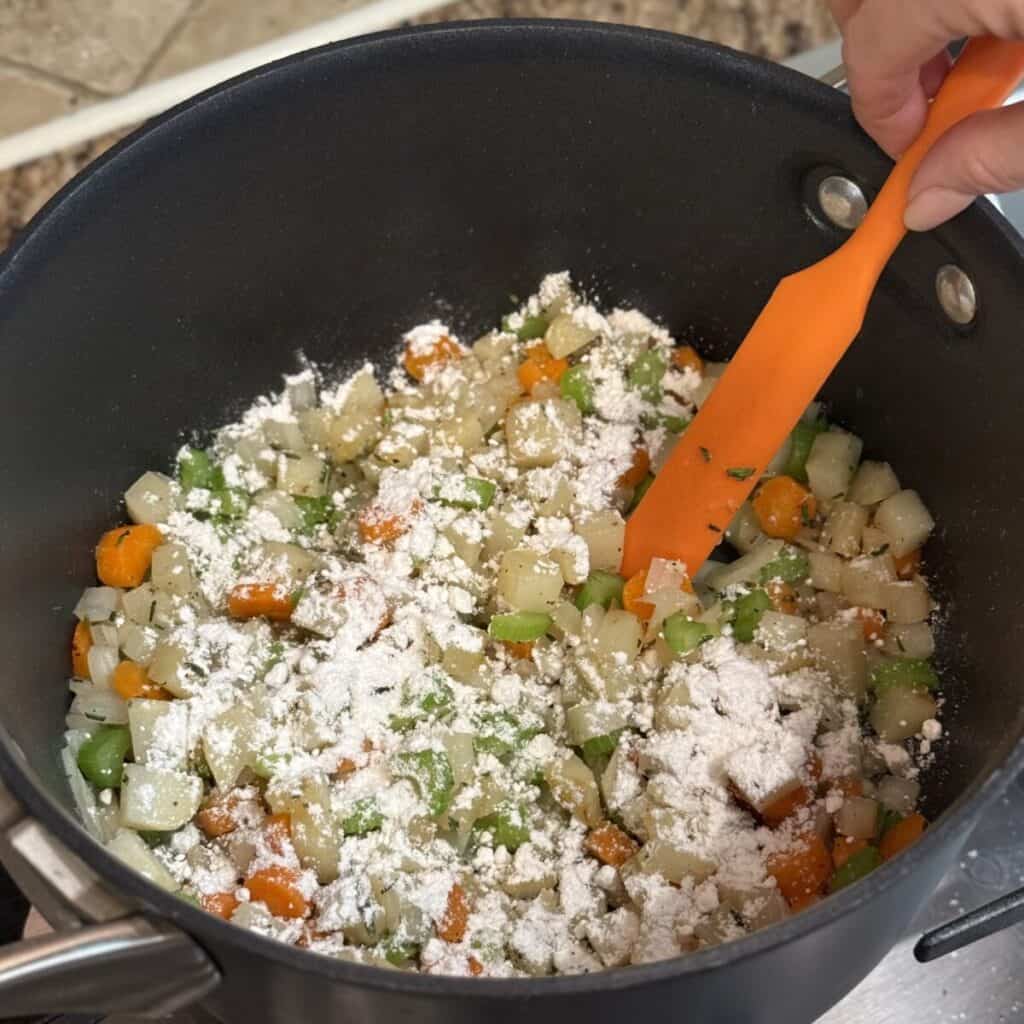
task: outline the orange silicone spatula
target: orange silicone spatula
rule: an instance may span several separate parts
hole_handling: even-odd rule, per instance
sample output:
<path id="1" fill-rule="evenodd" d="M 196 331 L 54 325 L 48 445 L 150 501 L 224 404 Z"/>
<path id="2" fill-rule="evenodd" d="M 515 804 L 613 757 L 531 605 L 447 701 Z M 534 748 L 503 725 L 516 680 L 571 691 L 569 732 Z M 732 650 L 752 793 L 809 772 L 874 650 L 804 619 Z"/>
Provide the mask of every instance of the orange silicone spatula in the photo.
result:
<path id="1" fill-rule="evenodd" d="M 931 147 L 948 129 L 975 111 L 1000 106 L 1024 76 L 1024 45 L 983 37 L 969 42 L 932 103 L 926 125 L 918 139 L 899 160 L 859 228 L 836 252 L 805 270 L 782 280 L 711 394 L 627 523 L 621 572 L 628 577 L 645 568 L 654 556 L 684 561 L 691 575 L 702 565 L 772 459 L 860 330 L 870 297 L 884 267 L 906 233 L 903 218 L 912 176 Z"/>

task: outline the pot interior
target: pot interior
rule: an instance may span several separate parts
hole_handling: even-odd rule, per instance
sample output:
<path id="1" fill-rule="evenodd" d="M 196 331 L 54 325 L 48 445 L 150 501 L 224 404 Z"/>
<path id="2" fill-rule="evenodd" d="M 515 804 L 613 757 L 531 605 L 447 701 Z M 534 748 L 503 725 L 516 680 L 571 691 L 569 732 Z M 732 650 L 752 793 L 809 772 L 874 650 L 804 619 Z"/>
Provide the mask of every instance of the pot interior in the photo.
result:
<path id="1" fill-rule="evenodd" d="M 439 315 L 470 338 L 509 309 L 509 294 L 526 295 L 545 272 L 566 268 L 603 302 L 637 306 L 720 358 L 734 350 L 780 276 L 826 255 L 843 237 L 810 216 L 806 184 L 825 167 L 842 170 L 871 190 L 883 179 L 888 163 L 853 124 L 846 101 L 794 74 L 713 48 L 654 33 L 550 24 L 437 30 L 320 51 L 255 74 L 171 113 L 70 186 L 37 222 L 0 272 L 0 471 L 6 497 L 0 556 L 0 648 L 3 652 L 4 725 L 56 801 L 69 803 L 56 758 L 65 710 L 71 609 L 93 576 L 92 549 L 99 534 L 121 518 L 120 495 L 143 469 L 168 466 L 184 437 L 222 423 L 297 367 L 297 353 L 338 368 L 392 353 L 404 328 Z M 941 526 L 927 554 L 944 599 L 941 662 L 946 666 L 947 738 L 926 784 L 926 812 L 933 817 L 1004 759 L 1023 727 L 1016 662 L 1023 642 L 1018 577 L 1024 554 L 1023 435 L 1015 391 L 1024 374 L 1024 348 L 1016 342 L 1024 306 L 1020 246 L 990 211 L 975 209 L 934 235 L 908 239 L 880 284 L 862 335 L 825 391 L 834 418 L 864 437 L 867 456 L 891 460 L 905 485 L 919 489 Z M 973 326 L 959 330 L 944 319 L 933 292 L 935 272 L 953 261 L 977 283 L 981 310 Z"/>

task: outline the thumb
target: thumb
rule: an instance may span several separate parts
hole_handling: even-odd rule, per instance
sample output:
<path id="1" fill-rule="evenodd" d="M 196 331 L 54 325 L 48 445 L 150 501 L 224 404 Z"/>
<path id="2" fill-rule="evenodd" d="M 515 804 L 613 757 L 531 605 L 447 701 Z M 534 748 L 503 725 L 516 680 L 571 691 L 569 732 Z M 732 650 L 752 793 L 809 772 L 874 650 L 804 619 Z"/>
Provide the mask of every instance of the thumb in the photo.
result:
<path id="1" fill-rule="evenodd" d="M 907 229 L 914 231 L 927 231 L 960 213 L 980 194 L 1010 192 L 1024 187 L 1024 103 L 977 113 L 958 123 L 940 139 L 925 158 L 910 185 L 909 199 L 904 218 Z"/>

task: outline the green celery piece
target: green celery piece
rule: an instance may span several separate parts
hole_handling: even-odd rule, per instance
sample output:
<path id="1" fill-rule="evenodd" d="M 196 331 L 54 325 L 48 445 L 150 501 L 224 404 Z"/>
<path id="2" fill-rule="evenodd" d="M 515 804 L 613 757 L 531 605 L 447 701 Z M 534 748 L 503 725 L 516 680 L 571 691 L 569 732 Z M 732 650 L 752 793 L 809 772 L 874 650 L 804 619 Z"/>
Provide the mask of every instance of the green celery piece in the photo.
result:
<path id="1" fill-rule="evenodd" d="M 491 506 L 497 490 L 497 485 L 489 480 L 469 476 L 459 478 L 437 488 L 435 495 L 442 504 L 469 510 L 485 510 Z"/>
<path id="2" fill-rule="evenodd" d="M 209 454 L 204 450 L 190 447 L 181 452 L 178 459 L 178 474 L 180 483 L 186 491 L 199 488 L 212 490 L 224 486 L 223 473 L 213 462 Z"/>
<path id="3" fill-rule="evenodd" d="M 871 685 L 877 695 L 895 686 L 930 690 L 938 687 L 939 679 L 932 665 L 925 659 L 903 659 L 893 658 L 884 661 L 875 666 L 871 674 Z"/>
<path id="4" fill-rule="evenodd" d="M 255 757 L 252 767 L 253 772 L 259 777 L 266 780 L 271 779 L 280 767 L 285 766 L 291 759 L 290 755 L 272 752 L 260 752 Z"/>
<path id="5" fill-rule="evenodd" d="M 220 487 L 211 490 L 211 500 L 217 517 L 221 519 L 230 520 L 243 517 L 249 509 L 251 502 L 249 494 L 244 489 L 233 487 Z"/>
<path id="6" fill-rule="evenodd" d="M 577 608 L 581 611 L 592 605 L 600 605 L 607 610 L 614 600 L 621 605 L 624 581 L 621 576 L 606 570 L 595 570 L 588 577 L 576 597 L 575 603 Z"/>
<path id="7" fill-rule="evenodd" d="M 883 838 L 887 831 L 903 820 L 903 816 L 897 812 L 880 805 L 879 812 L 879 836 Z"/>
<path id="8" fill-rule="evenodd" d="M 552 617 L 546 613 L 528 612 L 516 612 L 514 613 L 500 614 L 492 616 L 488 628 L 489 635 L 496 640 L 512 642 L 531 642 L 544 636 L 552 624 Z"/>
<path id="9" fill-rule="evenodd" d="M 87 780 L 99 789 L 116 788 L 121 785 L 124 763 L 131 746 L 130 732 L 127 726 L 117 725 L 103 725 L 81 745 L 77 757 L 77 763 L 80 770 Z"/>
<path id="10" fill-rule="evenodd" d="M 617 747 L 622 730 L 618 729 L 610 733 L 593 737 L 583 742 L 580 748 L 582 759 L 590 766 L 600 759 L 607 757 L 613 753 Z"/>
<path id="11" fill-rule="evenodd" d="M 767 593 L 762 589 L 756 588 L 736 601 L 733 623 L 733 637 L 740 642 L 749 642 L 753 641 L 756 630 L 764 613 L 772 607 L 772 603 Z"/>
<path id="12" fill-rule="evenodd" d="M 474 749 L 479 753 L 489 753 L 500 758 L 505 757 L 521 748 L 541 730 L 537 728 L 523 725 L 517 717 L 508 711 L 485 712 L 477 718 L 477 730 L 474 739 Z"/>
<path id="13" fill-rule="evenodd" d="M 789 584 L 801 582 L 807 579 L 810 573 L 810 567 L 809 560 L 803 552 L 796 548 L 786 546 L 782 551 L 779 556 L 767 564 L 761 569 L 758 579 L 762 583 L 778 580 Z"/>
<path id="14" fill-rule="evenodd" d="M 394 966 L 398 966 L 416 958 L 421 950 L 419 944 L 411 942 L 403 942 L 391 937 L 382 944 L 382 949 L 385 959 Z"/>
<path id="15" fill-rule="evenodd" d="M 507 332 L 515 333 L 520 340 L 525 341 L 534 340 L 543 337 L 547 330 L 548 322 L 544 316 L 524 316 L 522 327 L 516 328 L 511 327 L 511 316 L 506 316 L 502 322 L 502 329 Z"/>
<path id="16" fill-rule="evenodd" d="M 426 801 L 432 815 L 439 815 L 448 809 L 452 799 L 454 784 L 452 769 L 447 757 L 444 753 L 431 749 L 419 751 L 399 753 L 393 760 L 394 774 L 412 781 Z"/>
<path id="17" fill-rule="evenodd" d="M 683 416 L 665 416 L 662 420 L 662 424 L 670 433 L 678 435 L 683 433 L 692 421 L 688 418 Z"/>
<path id="18" fill-rule="evenodd" d="M 560 382 L 560 391 L 563 397 L 573 401 L 584 415 L 594 413 L 593 387 L 586 373 L 584 366 L 579 364 L 568 369 L 562 376 Z"/>
<path id="19" fill-rule="evenodd" d="M 341 820 L 341 827 L 345 836 L 364 836 L 381 828 L 384 818 L 375 797 L 366 797 L 355 802 L 347 816 Z"/>
<path id="20" fill-rule="evenodd" d="M 707 624 L 698 622 L 687 616 L 682 612 L 676 612 L 666 618 L 663 625 L 663 633 L 666 643 L 675 654 L 685 654 L 695 649 L 707 640 L 715 636 L 715 631 Z"/>
<path id="21" fill-rule="evenodd" d="M 318 525 L 325 525 L 332 529 L 335 524 L 337 516 L 337 509 L 330 496 L 313 497 L 300 495 L 293 498 L 302 518 L 302 532 L 307 533 L 312 533 Z"/>
<path id="22" fill-rule="evenodd" d="M 138 830 L 138 834 L 149 847 L 152 848 L 165 845 L 166 843 L 174 833 L 173 831 L 164 831 Z"/>
<path id="23" fill-rule="evenodd" d="M 391 716 L 389 723 L 392 729 L 401 732 L 409 731 L 419 723 L 435 715 L 440 716 L 450 710 L 454 699 L 452 689 L 440 679 L 434 678 L 430 689 L 415 699 L 408 696 L 402 701 L 406 711 Z"/>
<path id="24" fill-rule="evenodd" d="M 816 437 L 828 427 L 824 420 L 808 421 L 801 420 L 791 433 L 791 445 L 790 454 L 783 473 L 802 483 L 807 483 L 806 463 Z"/>
<path id="25" fill-rule="evenodd" d="M 854 854 L 835 872 L 829 885 L 829 890 L 832 894 L 867 876 L 881 864 L 881 855 L 879 849 L 873 846 L 869 846 Z"/>
<path id="26" fill-rule="evenodd" d="M 655 476 L 649 473 L 636 487 L 630 501 L 627 513 L 634 511 L 639 505 L 641 501 L 655 480 Z"/>
<path id="27" fill-rule="evenodd" d="M 473 827 L 475 831 L 487 831 L 492 834 L 494 847 L 503 846 L 512 852 L 530 839 L 530 831 L 527 823 L 528 813 L 524 805 L 501 805 L 496 811 L 477 820 Z"/>
<path id="28" fill-rule="evenodd" d="M 654 405 L 661 401 L 662 389 L 661 383 L 667 367 L 664 359 L 657 351 L 651 350 L 640 356 L 632 365 L 629 370 L 627 379 L 630 387 L 640 392 L 644 399 Z"/>

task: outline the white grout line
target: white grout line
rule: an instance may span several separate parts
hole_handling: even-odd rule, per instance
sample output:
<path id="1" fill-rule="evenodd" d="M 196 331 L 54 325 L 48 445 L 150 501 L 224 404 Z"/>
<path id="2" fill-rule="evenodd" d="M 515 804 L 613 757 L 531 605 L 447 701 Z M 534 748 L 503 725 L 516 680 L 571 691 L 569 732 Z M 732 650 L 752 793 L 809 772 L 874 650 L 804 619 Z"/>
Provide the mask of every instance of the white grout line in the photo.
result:
<path id="1" fill-rule="evenodd" d="M 402 21 L 445 4 L 449 0 L 375 0 L 361 7 L 229 57 L 139 88 L 120 97 L 95 103 L 80 110 L 0 140 L 0 171 L 143 121 L 212 86 L 259 66 L 330 42 L 395 26 Z"/>

